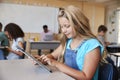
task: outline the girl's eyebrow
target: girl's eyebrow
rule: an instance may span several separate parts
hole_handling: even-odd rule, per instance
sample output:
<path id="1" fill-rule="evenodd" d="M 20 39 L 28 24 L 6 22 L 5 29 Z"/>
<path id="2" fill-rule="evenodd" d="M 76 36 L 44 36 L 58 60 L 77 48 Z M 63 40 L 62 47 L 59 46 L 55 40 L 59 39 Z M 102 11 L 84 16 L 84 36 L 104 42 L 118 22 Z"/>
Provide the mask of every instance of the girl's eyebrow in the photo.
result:
<path id="1" fill-rule="evenodd" d="M 63 24 L 62 26 L 71 25 L 69 24 Z"/>

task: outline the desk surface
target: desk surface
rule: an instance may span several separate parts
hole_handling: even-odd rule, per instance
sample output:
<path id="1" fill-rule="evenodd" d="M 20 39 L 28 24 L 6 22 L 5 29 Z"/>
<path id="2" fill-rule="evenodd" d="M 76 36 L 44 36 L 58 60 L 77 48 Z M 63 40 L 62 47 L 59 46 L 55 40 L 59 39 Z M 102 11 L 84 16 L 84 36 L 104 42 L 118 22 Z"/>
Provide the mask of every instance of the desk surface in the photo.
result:
<path id="1" fill-rule="evenodd" d="M 110 55 L 112 55 L 116 57 L 116 66 L 117 68 L 119 64 L 119 60 L 118 57 L 120 57 L 120 53 L 110 53 Z"/>
<path id="2" fill-rule="evenodd" d="M 60 45 L 60 41 L 41 41 L 37 42 L 30 42 L 30 49 L 55 49 Z"/>
<path id="3" fill-rule="evenodd" d="M 9 46 L 0 46 L 0 49 L 4 49 L 8 47 Z"/>
<path id="4" fill-rule="evenodd" d="M 109 51 L 107 52 L 114 53 L 120 52 L 120 44 L 111 44 L 113 45 L 109 45 L 105 48 Z"/>
<path id="5" fill-rule="evenodd" d="M 110 53 L 110 55 L 114 55 L 115 56 L 120 57 L 120 53 Z"/>
<path id="6" fill-rule="evenodd" d="M 113 45 L 109 45 L 106 47 L 120 47 L 120 44 L 111 44 Z"/>
<path id="7" fill-rule="evenodd" d="M 30 41 L 30 43 L 60 43 L 60 41 L 52 40 L 54 41 Z"/>
<path id="8" fill-rule="evenodd" d="M 51 68 L 53 72 L 51 73 L 50 73 L 39 66 L 38 65 L 34 65 L 29 59 L 22 59 L 20 60 L 10 60 L 12 61 L 8 60 L 1 60 L 0 63 L 0 80 L 74 80 L 74 79 L 63 73 L 59 71 L 54 68 L 51 67 Z"/>

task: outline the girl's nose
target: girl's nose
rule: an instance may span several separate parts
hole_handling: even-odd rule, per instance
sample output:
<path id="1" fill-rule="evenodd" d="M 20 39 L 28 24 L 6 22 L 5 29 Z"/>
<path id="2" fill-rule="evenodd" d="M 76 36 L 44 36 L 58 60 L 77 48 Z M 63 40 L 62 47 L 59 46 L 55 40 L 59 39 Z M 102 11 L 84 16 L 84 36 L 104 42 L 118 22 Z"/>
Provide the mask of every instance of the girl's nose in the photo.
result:
<path id="1" fill-rule="evenodd" d="M 62 30 L 63 33 L 66 33 L 67 30 L 64 28 Z"/>

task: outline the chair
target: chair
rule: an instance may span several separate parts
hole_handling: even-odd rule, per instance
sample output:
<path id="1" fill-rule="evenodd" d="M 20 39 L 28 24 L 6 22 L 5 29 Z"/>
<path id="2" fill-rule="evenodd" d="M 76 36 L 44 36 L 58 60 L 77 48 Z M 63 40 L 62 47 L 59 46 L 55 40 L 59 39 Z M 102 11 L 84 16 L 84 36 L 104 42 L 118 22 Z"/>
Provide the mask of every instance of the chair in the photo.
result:
<path id="1" fill-rule="evenodd" d="M 114 63 L 114 62 L 111 58 L 107 56 L 106 59 L 106 61 L 110 63 L 114 66 L 115 66 Z"/>
<path id="2" fill-rule="evenodd" d="M 26 46 L 27 42 L 25 41 L 23 45 L 24 51 L 26 50 Z"/>
<path id="3" fill-rule="evenodd" d="M 114 61 L 109 57 L 107 57 L 106 60 L 110 63 L 112 64 L 113 68 L 113 80 L 118 80 L 119 76 L 119 69 L 114 65 Z"/>
<path id="4" fill-rule="evenodd" d="M 113 80 L 113 73 L 114 69 L 113 71 L 113 65 L 110 63 L 100 62 L 99 71 L 99 75 L 98 80 Z"/>
<path id="5" fill-rule="evenodd" d="M 26 46 L 27 42 L 26 41 L 23 43 L 23 47 L 24 51 L 26 50 Z M 22 55 L 20 59 L 24 59 L 25 58 L 25 54 L 23 54 L 23 57 Z"/>

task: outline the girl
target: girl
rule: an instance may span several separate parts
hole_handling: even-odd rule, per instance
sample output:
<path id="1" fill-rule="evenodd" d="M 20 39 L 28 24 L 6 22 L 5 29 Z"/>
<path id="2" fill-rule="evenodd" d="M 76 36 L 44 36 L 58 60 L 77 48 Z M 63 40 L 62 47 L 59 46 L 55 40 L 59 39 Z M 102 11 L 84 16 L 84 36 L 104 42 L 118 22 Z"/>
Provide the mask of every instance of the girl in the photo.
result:
<path id="1" fill-rule="evenodd" d="M 24 34 L 24 32 L 22 30 L 17 24 L 13 23 L 10 23 L 6 25 L 4 31 L 6 35 L 7 35 L 9 39 L 13 41 L 12 46 L 10 49 L 8 46 L 8 51 L 10 52 L 7 57 L 8 60 L 19 59 L 23 58 L 24 55 L 22 55 L 24 54 L 18 51 L 18 47 L 22 48 L 23 50 L 24 48 L 24 44 L 23 46 L 24 42 L 24 38 L 23 40 Z"/>
<path id="2" fill-rule="evenodd" d="M 92 33 L 90 29 L 89 21 L 88 20 L 80 10 L 79 8 L 73 6 L 69 6 L 65 8 L 61 8 L 61 9 L 59 12 L 58 19 L 60 27 L 61 33 L 63 35 L 61 39 L 61 43 L 59 47 L 53 52 L 52 53 L 47 55 L 36 56 L 34 57 L 38 58 L 41 62 L 46 63 L 49 65 L 54 66 L 60 70 L 61 71 L 74 78 L 78 80 L 98 80 L 98 65 L 101 58 L 101 54 L 103 53 L 103 49 L 104 49 L 102 45 Z"/>

